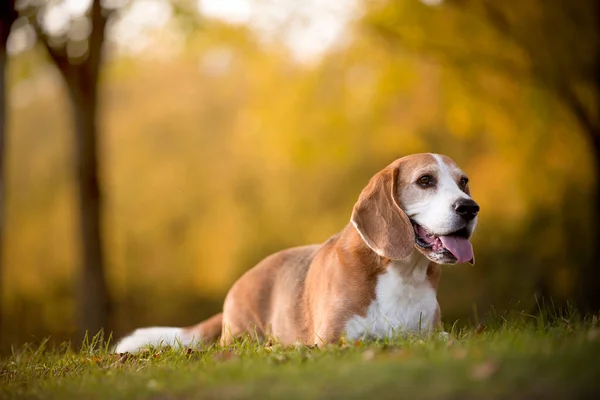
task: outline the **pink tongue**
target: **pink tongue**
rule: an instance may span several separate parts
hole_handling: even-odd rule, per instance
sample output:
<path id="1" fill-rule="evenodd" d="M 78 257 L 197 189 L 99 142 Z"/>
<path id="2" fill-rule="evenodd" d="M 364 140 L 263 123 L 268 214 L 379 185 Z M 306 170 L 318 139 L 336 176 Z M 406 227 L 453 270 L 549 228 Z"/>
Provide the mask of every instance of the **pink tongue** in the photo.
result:
<path id="1" fill-rule="evenodd" d="M 474 257 L 473 253 L 473 249 L 471 244 L 469 240 L 461 237 L 451 236 L 438 236 L 444 247 L 454 255 L 460 263 L 472 261 Z"/>

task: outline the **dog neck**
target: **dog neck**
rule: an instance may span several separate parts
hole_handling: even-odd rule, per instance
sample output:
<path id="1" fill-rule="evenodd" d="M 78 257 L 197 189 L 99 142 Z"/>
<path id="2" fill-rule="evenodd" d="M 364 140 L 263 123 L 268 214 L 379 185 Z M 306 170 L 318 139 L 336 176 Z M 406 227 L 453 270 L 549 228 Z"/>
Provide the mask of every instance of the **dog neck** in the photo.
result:
<path id="1" fill-rule="evenodd" d="M 336 248 L 345 279 L 342 280 L 349 300 L 343 314 L 351 318 L 338 321 L 338 329 L 352 339 L 356 339 L 366 335 L 380 338 L 391 337 L 394 331 L 419 332 L 424 328 L 428 330 L 435 325 L 439 319 L 437 308 L 436 292 L 440 266 L 430 261 L 415 248 L 407 258 L 397 260 L 380 256 L 364 242 L 352 224 L 341 232 L 336 244 Z M 353 289 L 348 291 L 348 286 Z"/>
<path id="2" fill-rule="evenodd" d="M 420 252 L 415 247 L 408 257 L 399 260 L 391 259 L 381 256 L 374 251 L 367 245 L 358 232 L 354 225 L 348 224 L 340 233 L 336 245 L 336 250 L 341 262 L 345 265 L 360 266 L 367 274 L 380 274 L 392 268 L 399 274 L 406 277 L 412 277 L 416 282 L 420 282 L 426 279 L 433 271 L 439 267 L 428 259 Z"/>
<path id="3" fill-rule="evenodd" d="M 385 272 L 387 266 L 391 260 L 380 256 L 369 247 L 362 238 L 356 228 L 352 224 L 348 224 L 340 233 L 335 244 L 335 249 L 338 257 L 342 265 L 358 268 L 369 275 L 377 275 Z"/>
<path id="4" fill-rule="evenodd" d="M 392 269 L 407 280 L 416 283 L 420 283 L 426 280 L 428 276 L 428 271 L 435 265 L 421 253 L 417 249 L 413 249 L 412 253 L 407 258 L 400 260 L 392 260 L 388 265 L 388 269 Z"/>

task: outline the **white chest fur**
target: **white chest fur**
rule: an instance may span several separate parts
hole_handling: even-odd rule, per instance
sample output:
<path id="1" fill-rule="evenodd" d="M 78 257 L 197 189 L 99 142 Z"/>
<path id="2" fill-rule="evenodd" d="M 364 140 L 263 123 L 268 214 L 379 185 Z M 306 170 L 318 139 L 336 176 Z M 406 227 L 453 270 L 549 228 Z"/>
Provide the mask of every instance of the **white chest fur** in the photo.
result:
<path id="1" fill-rule="evenodd" d="M 346 337 L 350 339 L 355 339 L 364 337 L 381 338 L 391 337 L 404 332 L 417 332 L 428 331 L 432 329 L 436 310 L 438 305 L 435 292 L 427 278 L 428 261 L 419 254 L 415 259 L 408 262 L 392 262 L 388 267 L 387 272 L 379 276 L 376 287 L 376 298 L 369 307 L 366 316 L 357 315 L 349 319 L 345 325 Z"/>

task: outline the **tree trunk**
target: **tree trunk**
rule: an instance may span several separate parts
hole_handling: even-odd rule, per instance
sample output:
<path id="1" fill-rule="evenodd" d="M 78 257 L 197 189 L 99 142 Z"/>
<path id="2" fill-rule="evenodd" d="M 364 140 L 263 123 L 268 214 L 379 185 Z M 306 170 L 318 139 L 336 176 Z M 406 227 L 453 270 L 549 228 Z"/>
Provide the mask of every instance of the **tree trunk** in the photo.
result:
<path id="1" fill-rule="evenodd" d="M 584 312 L 598 314 L 600 311 L 600 261 L 598 261 L 596 253 L 600 250 L 600 128 L 598 116 L 600 110 L 596 101 L 596 109 L 585 112 L 581 106 L 572 108 L 574 114 L 579 120 L 590 141 L 595 172 L 595 184 L 592 195 L 592 225 L 592 246 L 590 260 L 581 272 L 580 301 Z M 600 47 L 597 46 L 594 55 L 594 68 L 591 69 L 592 73 L 587 86 L 595 91 L 596 96 L 600 95 Z M 600 34 L 600 2 L 595 1 L 591 11 L 594 16 L 594 30 L 597 38 Z"/>
<path id="2" fill-rule="evenodd" d="M 0 50 L 0 334 L 3 330 L 3 311 L 2 302 L 4 282 L 3 275 L 3 251 L 5 198 L 5 188 L 6 184 L 5 173 L 5 147 L 6 125 L 7 104 L 6 81 L 6 69 L 7 61 L 6 44 L 4 41 Z M 0 345 L 3 339 L 0 335 Z M 2 25 L 2 30 L 5 28 Z"/>
<path id="3" fill-rule="evenodd" d="M 67 85 L 72 106 L 75 126 L 75 164 L 78 200 L 82 264 L 79 283 L 77 324 L 78 328 L 78 339 L 83 339 L 86 334 L 90 337 L 102 330 L 110 333 L 109 320 L 111 303 L 105 274 L 102 235 L 102 195 L 99 182 L 98 131 L 97 122 L 98 94 L 98 85 L 104 38 L 108 14 L 104 13 L 99 0 L 94 0 L 91 5 L 90 15 L 91 31 L 88 40 L 89 51 L 84 63 L 73 65 L 64 48 L 58 50 L 51 47 L 46 36 L 44 43 L 62 75 Z M 43 34 L 38 25 L 38 35 Z"/>
<path id="4" fill-rule="evenodd" d="M 67 43 L 54 47 L 38 22 L 37 15 L 41 9 L 25 10 L 24 12 L 64 79 L 67 86 L 73 111 L 75 130 L 75 165 L 79 214 L 82 266 L 78 289 L 78 311 L 77 322 L 79 340 L 86 335 L 94 335 L 102 329 L 109 332 L 110 299 L 104 269 L 104 262 L 102 238 L 102 199 L 98 174 L 99 159 L 98 154 L 97 103 L 98 99 L 97 92 L 105 30 L 110 12 L 102 9 L 101 0 L 93 0 L 89 15 L 91 30 L 88 39 L 88 53 L 86 59 L 70 60 L 67 50 Z"/>
<path id="5" fill-rule="evenodd" d="M 593 193 L 591 216 L 592 220 L 592 252 L 590 260 L 585 268 L 581 271 L 580 280 L 580 306 L 584 312 L 597 314 L 600 310 L 600 263 L 597 258 L 596 254 L 600 248 L 600 131 L 596 130 L 588 133 L 592 136 L 592 141 L 594 158 L 595 178 L 596 180 Z"/>
<path id="6" fill-rule="evenodd" d="M 104 258 L 102 238 L 102 199 L 98 174 L 97 112 L 96 108 L 97 100 L 96 91 L 97 81 L 75 83 L 72 78 L 69 82 L 71 100 L 75 119 L 76 146 L 75 150 L 76 172 L 83 268 L 79 287 L 80 293 L 78 297 L 80 302 L 78 321 L 78 333 L 81 339 L 85 334 L 94 335 L 102 329 L 108 330 L 108 317 L 110 304 L 106 279 L 104 271 Z"/>
<path id="7" fill-rule="evenodd" d="M 7 49 L 7 42 L 13 22 L 16 20 L 17 15 L 14 6 L 15 0 L 8 0 L 2 4 L 0 12 L 0 334 L 3 330 L 2 306 L 3 288 L 3 246 L 5 214 L 5 194 L 6 184 L 5 167 L 6 159 L 5 154 L 7 119 L 7 101 L 6 76 L 6 70 L 8 58 Z M 0 335 L 0 345 L 3 339 Z"/>

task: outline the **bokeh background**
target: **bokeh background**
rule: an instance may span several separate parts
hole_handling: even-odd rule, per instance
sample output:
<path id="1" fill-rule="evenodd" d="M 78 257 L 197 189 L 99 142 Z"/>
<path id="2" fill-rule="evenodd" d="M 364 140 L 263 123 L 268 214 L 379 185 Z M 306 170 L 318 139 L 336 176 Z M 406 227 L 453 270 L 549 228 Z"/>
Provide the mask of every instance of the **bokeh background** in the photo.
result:
<path id="1" fill-rule="evenodd" d="M 446 323 L 473 324 L 492 308 L 536 313 L 540 300 L 557 307 L 569 304 L 585 312 L 600 309 L 600 267 L 596 267 L 599 198 L 596 180 L 600 156 L 600 135 L 598 119 L 598 5 L 596 1 L 390 0 L 347 0 L 331 2 L 283 0 L 108 0 L 97 3 L 107 24 L 98 64 L 97 127 L 98 180 L 101 191 L 103 269 L 109 297 L 105 327 L 119 336 L 136 327 L 152 324 L 177 326 L 195 323 L 219 310 L 226 291 L 236 278 L 266 255 L 289 246 L 323 242 L 347 223 L 354 203 L 369 177 L 394 159 L 414 152 L 438 152 L 451 156 L 468 173 L 474 198 L 482 208 L 474 243 L 477 263 L 444 268 L 439 295 Z M 97 21 L 90 17 L 91 0 L 16 1 L 16 19 L 7 42 L 5 142 L 0 345 L 3 350 L 51 335 L 53 342 L 75 338 L 82 314 L 105 311 L 81 308 L 80 278 L 84 265 L 76 171 L 78 145 L 74 114 L 85 107 L 72 103 L 73 95 L 48 48 L 62 50 L 70 66 L 87 65 Z"/>

